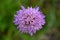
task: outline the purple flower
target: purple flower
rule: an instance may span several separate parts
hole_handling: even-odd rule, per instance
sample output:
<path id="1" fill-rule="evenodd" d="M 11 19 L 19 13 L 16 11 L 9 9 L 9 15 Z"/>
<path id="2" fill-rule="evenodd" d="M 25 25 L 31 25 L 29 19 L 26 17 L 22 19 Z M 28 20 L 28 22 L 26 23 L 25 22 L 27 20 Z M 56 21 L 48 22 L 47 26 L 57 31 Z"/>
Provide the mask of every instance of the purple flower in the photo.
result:
<path id="1" fill-rule="evenodd" d="M 26 10 L 23 5 L 22 8 L 22 9 L 17 11 L 17 14 L 14 15 L 14 21 L 15 25 L 19 25 L 18 26 L 17 28 L 21 31 L 25 33 L 29 33 L 30 35 L 34 35 L 32 34 L 36 33 L 36 31 L 41 29 L 43 27 L 41 26 L 45 24 L 45 18 L 44 20 L 45 16 L 41 13 L 43 12 L 39 11 L 39 7 L 34 8 L 30 7 L 29 6 Z"/>

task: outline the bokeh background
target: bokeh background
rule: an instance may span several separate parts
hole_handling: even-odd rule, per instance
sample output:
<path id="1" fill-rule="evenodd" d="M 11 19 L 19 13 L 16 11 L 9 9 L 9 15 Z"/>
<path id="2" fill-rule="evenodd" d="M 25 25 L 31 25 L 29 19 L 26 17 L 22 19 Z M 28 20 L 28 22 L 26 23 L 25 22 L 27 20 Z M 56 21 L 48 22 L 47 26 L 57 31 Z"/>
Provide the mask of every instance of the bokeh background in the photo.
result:
<path id="1" fill-rule="evenodd" d="M 0 40 L 60 40 L 60 0 L 0 0 Z M 46 16 L 45 21 L 46 19 L 46 23 L 41 30 L 37 31 L 36 34 L 35 34 L 32 36 L 28 35 L 30 34 L 26 34 L 19 32 L 18 28 L 17 30 L 17 26 L 15 26 L 13 22 L 14 18 L 14 14 L 16 14 L 16 11 L 20 9 L 21 9 L 21 5 L 25 6 L 27 9 L 28 5 L 30 7 L 38 7 L 36 6 L 40 7 L 40 9 L 44 14 Z"/>

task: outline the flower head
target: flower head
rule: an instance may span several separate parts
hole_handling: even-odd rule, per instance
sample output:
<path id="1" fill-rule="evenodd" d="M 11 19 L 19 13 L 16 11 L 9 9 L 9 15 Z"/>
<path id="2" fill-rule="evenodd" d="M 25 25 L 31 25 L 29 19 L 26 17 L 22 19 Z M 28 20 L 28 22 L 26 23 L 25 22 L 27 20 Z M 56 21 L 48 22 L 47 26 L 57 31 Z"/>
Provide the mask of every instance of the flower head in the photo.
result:
<path id="1" fill-rule="evenodd" d="M 39 7 L 34 8 L 30 7 L 29 6 L 26 10 L 23 5 L 22 8 L 22 9 L 17 11 L 17 14 L 14 15 L 14 21 L 15 25 L 19 25 L 18 26 L 17 28 L 21 31 L 25 33 L 29 33 L 30 35 L 34 35 L 32 34 L 36 33 L 36 31 L 41 29 L 43 27 L 41 26 L 45 24 L 45 18 L 44 20 L 45 17 L 41 11 L 39 11 Z"/>

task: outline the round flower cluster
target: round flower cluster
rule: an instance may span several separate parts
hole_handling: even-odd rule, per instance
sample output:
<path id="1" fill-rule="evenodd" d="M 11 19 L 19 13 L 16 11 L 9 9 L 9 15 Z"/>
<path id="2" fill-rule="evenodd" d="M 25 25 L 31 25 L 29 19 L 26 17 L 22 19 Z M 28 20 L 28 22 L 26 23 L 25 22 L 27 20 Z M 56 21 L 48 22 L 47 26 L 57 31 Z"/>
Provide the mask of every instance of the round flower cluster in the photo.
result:
<path id="1" fill-rule="evenodd" d="M 45 24 L 45 18 L 44 20 L 45 17 L 41 11 L 39 11 L 39 7 L 34 8 L 30 7 L 29 6 L 26 10 L 23 5 L 22 8 L 22 9 L 17 11 L 17 14 L 14 15 L 14 21 L 15 25 L 19 25 L 18 26 L 17 28 L 24 33 L 29 33 L 30 35 L 34 35 L 32 34 L 36 33 L 36 31 L 41 29 L 43 27 L 41 26 Z"/>

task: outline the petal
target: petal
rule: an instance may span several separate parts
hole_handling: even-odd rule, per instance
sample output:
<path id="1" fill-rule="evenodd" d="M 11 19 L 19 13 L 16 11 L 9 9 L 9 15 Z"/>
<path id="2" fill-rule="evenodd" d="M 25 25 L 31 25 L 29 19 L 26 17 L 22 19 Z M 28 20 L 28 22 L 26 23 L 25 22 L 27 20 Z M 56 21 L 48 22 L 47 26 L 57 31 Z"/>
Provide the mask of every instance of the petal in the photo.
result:
<path id="1" fill-rule="evenodd" d="M 20 7 L 24 10 L 25 10 L 25 7 L 23 6 Z"/>
<path id="2" fill-rule="evenodd" d="M 35 7 L 36 10 L 39 10 L 39 7 Z"/>

